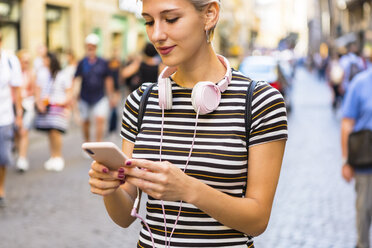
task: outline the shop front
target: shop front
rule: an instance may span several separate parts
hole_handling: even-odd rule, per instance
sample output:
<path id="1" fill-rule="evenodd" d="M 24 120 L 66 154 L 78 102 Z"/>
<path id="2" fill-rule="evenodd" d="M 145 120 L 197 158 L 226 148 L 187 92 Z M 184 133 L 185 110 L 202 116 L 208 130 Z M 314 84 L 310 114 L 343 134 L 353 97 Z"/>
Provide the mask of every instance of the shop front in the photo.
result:
<path id="1" fill-rule="evenodd" d="M 20 10 L 19 1 L 15 0 L 0 0 L 0 32 L 2 33 L 3 39 L 2 44 L 3 42 L 3 48 L 15 51 L 21 48 L 20 32 Z"/>
<path id="2" fill-rule="evenodd" d="M 69 28 L 70 24 L 70 17 L 68 8 L 52 5 L 46 5 L 45 17 L 46 23 L 46 43 L 48 50 L 60 53 L 67 50 L 71 48 L 70 32 Z"/>

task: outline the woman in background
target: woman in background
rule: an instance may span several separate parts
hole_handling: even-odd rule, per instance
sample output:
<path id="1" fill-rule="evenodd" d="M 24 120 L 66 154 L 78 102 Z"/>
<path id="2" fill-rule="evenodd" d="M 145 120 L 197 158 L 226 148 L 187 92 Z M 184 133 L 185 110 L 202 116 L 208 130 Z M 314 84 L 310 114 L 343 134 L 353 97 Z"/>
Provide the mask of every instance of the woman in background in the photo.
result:
<path id="1" fill-rule="evenodd" d="M 35 106 L 34 96 L 35 90 L 35 74 L 33 69 L 31 65 L 31 58 L 30 53 L 24 50 L 20 50 L 17 55 L 19 59 L 22 71 L 23 81 L 21 88 L 22 106 L 24 111 L 23 116 L 23 127 L 17 130 L 15 139 L 18 150 L 18 158 L 16 164 L 17 169 L 21 172 L 27 171 L 29 168 L 29 163 L 27 159 L 27 154 L 29 143 L 29 132 L 33 126 L 34 123 L 35 111 L 34 112 Z"/>
<path id="2" fill-rule="evenodd" d="M 37 72 L 35 99 L 38 113 L 35 121 L 35 125 L 37 129 L 48 133 L 50 148 L 50 153 L 51 157 L 45 162 L 44 166 L 46 170 L 62 171 L 65 165 L 62 155 L 62 134 L 65 133 L 68 125 L 68 113 L 72 96 L 72 76 L 61 72 L 60 64 L 55 55 L 49 52 L 44 58 L 44 66 Z"/>

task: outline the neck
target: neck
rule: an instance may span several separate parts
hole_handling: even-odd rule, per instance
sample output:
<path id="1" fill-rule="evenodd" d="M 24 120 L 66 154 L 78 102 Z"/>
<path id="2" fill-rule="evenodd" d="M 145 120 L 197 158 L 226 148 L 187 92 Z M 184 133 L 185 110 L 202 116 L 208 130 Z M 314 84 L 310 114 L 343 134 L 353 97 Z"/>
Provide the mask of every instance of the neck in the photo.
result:
<path id="1" fill-rule="evenodd" d="M 192 88 L 199 82 L 204 81 L 208 81 L 216 83 L 223 79 L 227 69 L 229 70 L 231 68 L 225 68 L 225 67 L 218 58 L 212 47 L 204 53 L 199 53 L 187 62 L 182 64 L 177 67 L 177 71 L 172 79 L 178 84 L 183 87 L 188 88 Z"/>
<path id="2" fill-rule="evenodd" d="M 89 54 L 88 59 L 90 62 L 94 62 L 96 59 L 97 58 L 96 55 L 90 55 Z"/>

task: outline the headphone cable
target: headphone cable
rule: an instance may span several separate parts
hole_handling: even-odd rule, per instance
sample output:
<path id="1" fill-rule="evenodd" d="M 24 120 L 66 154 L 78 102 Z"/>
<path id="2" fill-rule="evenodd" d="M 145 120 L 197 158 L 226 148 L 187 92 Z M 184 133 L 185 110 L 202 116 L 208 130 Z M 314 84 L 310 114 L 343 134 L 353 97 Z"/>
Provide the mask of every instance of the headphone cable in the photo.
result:
<path id="1" fill-rule="evenodd" d="M 196 119 L 195 124 L 193 138 L 190 151 L 186 162 L 185 167 L 183 171 L 185 173 L 186 170 L 188 166 L 192 153 L 194 145 L 196 135 L 196 131 L 198 122 L 198 119 L 200 107 L 199 107 L 196 115 Z M 169 238 L 168 246 L 165 247 L 170 247 L 171 240 L 173 233 L 174 232 L 178 221 L 180 216 L 182 205 L 182 203 L 184 202 L 180 201 L 180 205 L 177 217 L 170 235 Z"/>

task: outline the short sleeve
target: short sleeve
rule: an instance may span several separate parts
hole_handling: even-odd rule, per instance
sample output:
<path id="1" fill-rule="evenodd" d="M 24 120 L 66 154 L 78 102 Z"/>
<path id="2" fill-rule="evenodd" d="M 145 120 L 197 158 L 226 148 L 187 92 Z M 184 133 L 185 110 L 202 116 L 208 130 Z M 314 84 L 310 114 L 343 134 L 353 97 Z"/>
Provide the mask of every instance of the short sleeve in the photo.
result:
<path id="1" fill-rule="evenodd" d="M 342 117 L 345 118 L 350 118 L 355 120 L 357 118 L 359 109 L 359 104 L 357 87 L 354 86 L 358 83 L 353 83 L 355 84 L 351 84 L 350 88 L 346 91 L 346 94 L 345 99 L 342 106 Z"/>
<path id="2" fill-rule="evenodd" d="M 253 99 L 252 104 L 252 122 L 251 126 L 249 146 L 251 146 L 269 142 L 288 138 L 288 133 L 287 116 L 285 104 L 284 99 L 280 92 L 265 82 L 259 82 L 256 87 L 254 91 Z"/>
<path id="3" fill-rule="evenodd" d="M 82 70 L 83 60 L 81 60 L 78 65 L 75 73 L 74 77 L 78 77 L 82 76 L 83 72 L 82 74 Z"/>
<path id="4" fill-rule="evenodd" d="M 11 55 L 9 58 L 11 66 L 11 86 L 16 87 L 21 86 L 23 81 L 22 73 L 20 63 L 18 59 L 15 55 Z"/>
<path id="5" fill-rule="evenodd" d="M 138 122 L 138 112 L 141 98 L 145 89 L 150 83 L 143 83 L 138 89 L 134 91 L 127 97 L 124 108 L 123 113 L 122 119 L 121 136 L 122 138 L 127 140 L 133 143 L 135 142 L 138 132 L 137 124 Z"/>

